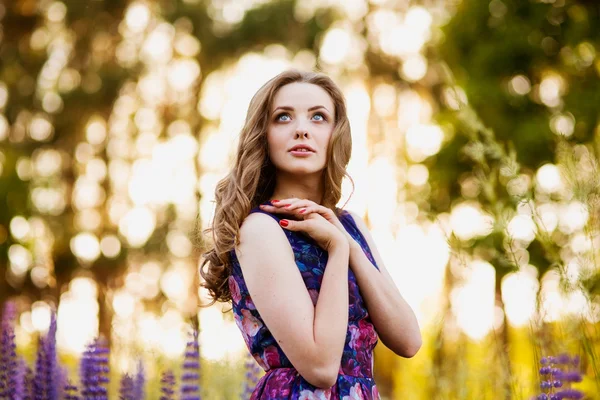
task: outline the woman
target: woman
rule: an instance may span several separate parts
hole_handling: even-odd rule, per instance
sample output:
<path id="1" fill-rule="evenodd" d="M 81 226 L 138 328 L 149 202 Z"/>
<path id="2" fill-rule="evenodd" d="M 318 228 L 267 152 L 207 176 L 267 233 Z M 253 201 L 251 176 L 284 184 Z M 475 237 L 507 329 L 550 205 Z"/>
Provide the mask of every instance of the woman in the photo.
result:
<path id="1" fill-rule="evenodd" d="M 343 94 L 330 78 L 320 73 L 290 70 L 277 75 L 260 88 L 250 102 L 233 169 L 217 186 L 215 215 L 212 224 L 214 247 L 207 252 L 201 268 L 204 284 L 215 301 L 231 301 L 235 320 L 251 353 L 266 373 L 257 384 L 251 399 L 379 399 L 379 394 L 373 378 L 373 350 L 379 338 L 395 353 L 404 357 L 413 357 L 422 344 L 416 317 L 398 291 L 384 265 L 364 222 L 358 215 L 335 207 L 341 196 L 341 186 L 351 151 L 351 134 Z"/>

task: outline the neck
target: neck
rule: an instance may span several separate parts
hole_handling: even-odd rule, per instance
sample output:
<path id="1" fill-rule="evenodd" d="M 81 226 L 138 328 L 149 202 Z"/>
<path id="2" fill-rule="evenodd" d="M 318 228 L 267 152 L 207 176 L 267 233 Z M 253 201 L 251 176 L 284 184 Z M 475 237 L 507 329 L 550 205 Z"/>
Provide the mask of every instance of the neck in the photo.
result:
<path id="1" fill-rule="evenodd" d="M 321 174 L 307 175 L 300 177 L 296 175 L 292 176 L 278 170 L 276 177 L 276 181 L 274 190 L 270 200 L 277 199 L 287 199 L 291 198 L 306 199 L 310 200 L 318 204 L 322 203 L 323 192 L 321 178 Z"/>

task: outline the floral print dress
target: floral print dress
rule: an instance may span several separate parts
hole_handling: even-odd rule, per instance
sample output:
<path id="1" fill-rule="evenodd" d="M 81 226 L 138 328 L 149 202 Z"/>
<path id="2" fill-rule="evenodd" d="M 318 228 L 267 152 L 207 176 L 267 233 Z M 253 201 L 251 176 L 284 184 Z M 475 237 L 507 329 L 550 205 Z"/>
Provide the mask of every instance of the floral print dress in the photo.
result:
<path id="1" fill-rule="evenodd" d="M 348 274 L 349 292 L 349 320 L 343 353 L 336 383 L 329 389 L 320 389 L 307 382 L 292 365 L 268 329 L 254 305 L 247 289 L 235 250 L 230 253 L 232 265 L 232 274 L 229 279 L 229 286 L 232 296 L 232 305 L 235 321 L 241 332 L 250 353 L 266 373 L 259 381 L 250 400 L 331 400 L 335 399 L 348 400 L 380 400 L 378 390 L 373 379 L 373 350 L 378 341 L 378 337 L 370 318 L 358 288 L 355 276 L 350 269 Z M 294 252 L 295 260 L 312 300 L 315 305 L 319 295 L 321 283 L 328 258 L 328 253 L 320 248 L 315 241 L 303 233 L 290 231 L 282 228 L 286 235 Z M 361 246 L 369 260 L 378 268 L 365 239 L 355 223 L 350 213 L 342 209 L 339 219 L 347 231 Z M 284 215 L 268 213 L 255 206 L 250 212 L 262 212 L 279 221 Z"/>

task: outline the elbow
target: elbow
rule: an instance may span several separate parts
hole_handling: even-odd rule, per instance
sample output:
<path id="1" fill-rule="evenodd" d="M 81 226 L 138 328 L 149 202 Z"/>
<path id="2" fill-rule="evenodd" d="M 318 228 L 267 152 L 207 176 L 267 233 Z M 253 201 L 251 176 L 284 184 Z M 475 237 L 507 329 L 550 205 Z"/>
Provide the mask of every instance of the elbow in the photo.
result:
<path id="1" fill-rule="evenodd" d="M 332 387 L 337 381 L 338 374 L 339 370 L 339 364 L 334 367 L 333 365 L 327 367 L 313 368 L 310 374 L 310 377 L 304 377 L 308 382 L 314 386 L 320 389 L 326 390 Z"/>
<path id="2" fill-rule="evenodd" d="M 317 388 L 325 390 L 329 389 L 336 384 L 341 366 L 341 360 L 342 356 L 341 347 L 339 353 L 335 354 L 315 348 L 314 352 L 309 351 L 303 352 L 303 357 L 297 358 L 295 365 L 292 360 L 292 363 L 300 375 L 309 383 Z"/>
<path id="3" fill-rule="evenodd" d="M 418 352 L 422 346 L 422 338 L 419 332 L 418 334 L 407 343 L 403 347 L 402 351 L 399 355 L 405 358 L 411 358 L 415 356 Z"/>
<path id="4" fill-rule="evenodd" d="M 422 345 L 422 338 L 418 330 L 416 334 L 408 338 L 403 338 L 401 341 L 398 337 L 395 341 L 389 340 L 384 343 L 387 347 L 395 353 L 395 354 L 404 358 L 411 358 L 415 356 L 419 351 Z"/>
<path id="5" fill-rule="evenodd" d="M 405 350 L 403 356 L 405 358 L 411 358 L 415 356 L 417 356 L 416 355 L 420 349 L 421 345 L 419 344 L 420 345 L 413 346 L 406 349 Z"/>

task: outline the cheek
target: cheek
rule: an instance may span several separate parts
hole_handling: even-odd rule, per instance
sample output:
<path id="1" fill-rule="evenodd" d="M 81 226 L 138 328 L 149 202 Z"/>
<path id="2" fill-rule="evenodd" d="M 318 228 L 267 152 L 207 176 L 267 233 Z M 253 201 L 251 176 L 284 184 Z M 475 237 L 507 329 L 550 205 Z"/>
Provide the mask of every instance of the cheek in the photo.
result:
<path id="1" fill-rule="evenodd" d="M 270 129 L 267 133 L 266 137 L 267 143 L 269 150 L 271 150 L 275 147 L 277 146 L 276 141 L 277 135 L 273 132 Z"/>
<path id="2" fill-rule="evenodd" d="M 286 143 L 283 142 L 281 135 L 277 135 L 277 134 L 270 131 L 266 138 L 269 154 L 271 159 L 279 157 L 282 149 L 285 149 Z"/>
<path id="3" fill-rule="evenodd" d="M 318 138 L 318 143 L 321 148 L 325 150 L 327 150 L 329 146 L 331 140 L 332 134 L 332 130 L 328 131 L 330 132 L 324 132 L 323 135 L 319 135 Z"/>

